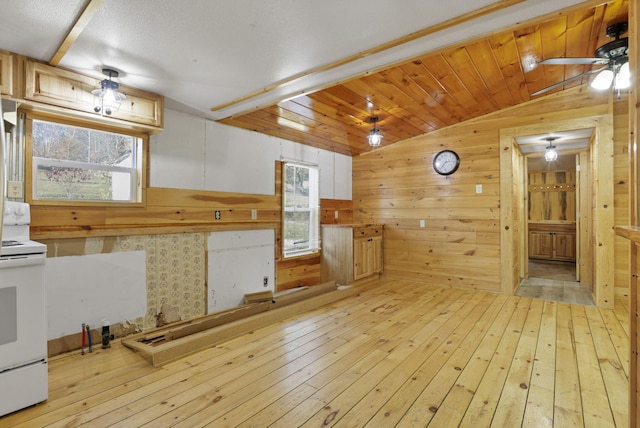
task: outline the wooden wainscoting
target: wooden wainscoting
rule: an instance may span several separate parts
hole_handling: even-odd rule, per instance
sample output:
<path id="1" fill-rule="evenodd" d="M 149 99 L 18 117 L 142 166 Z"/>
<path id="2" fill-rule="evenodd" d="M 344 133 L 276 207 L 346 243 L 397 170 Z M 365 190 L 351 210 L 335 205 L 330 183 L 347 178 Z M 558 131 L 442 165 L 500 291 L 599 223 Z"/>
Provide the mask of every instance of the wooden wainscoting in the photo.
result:
<path id="1" fill-rule="evenodd" d="M 322 199 L 320 200 L 321 220 L 321 224 L 349 224 L 353 223 L 353 204 L 352 200 Z"/>
<path id="2" fill-rule="evenodd" d="M 281 258 L 281 201 L 280 180 L 276 179 L 276 195 L 265 195 L 163 188 L 147 188 L 146 205 L 141 207 L 51 206 L 32 205 L 32 238 L 38 240 L 75 238 L 80 237 L 142 235 L 177 233 L 192 233 L 228 230 L 275 229 L 276 290 L 280 291 L 300 286 L 316 285 L 320 283 L 320 254 L 285 260 Z M 322 223 L 351 223 L 353 216 L 352 200 L 321 199 Z M 215 220 L 215 211 L 221 211 L 221 220 Z M 279 176 L 281 162 L 277 162 L 276 175 Z M 256 211 L 256 218 L 252 219 L 252 210 Z M 338 212 L 337 220 L 334 212 Z"/>
<path id="3" fill-rule="evenodd" d="M 419 426 L 526 427 L 607 426 L 627 427 L 628 421 L 627 397 L 629 357 L 628 313 L 625 301 L 615 305 L 616 311 L 484 292 L 434 286 L 403 280 L 384 280 L 354 296 L 261 329 L 161 367 L 156 368 L 117 341 L 107 350 L 97 349 L 91 354 L 70 353 L 50 359 L 49 401 L 0 419 L 0 426 L 24 427 L 89 426 L 263 427 L 326 426 Z"/>

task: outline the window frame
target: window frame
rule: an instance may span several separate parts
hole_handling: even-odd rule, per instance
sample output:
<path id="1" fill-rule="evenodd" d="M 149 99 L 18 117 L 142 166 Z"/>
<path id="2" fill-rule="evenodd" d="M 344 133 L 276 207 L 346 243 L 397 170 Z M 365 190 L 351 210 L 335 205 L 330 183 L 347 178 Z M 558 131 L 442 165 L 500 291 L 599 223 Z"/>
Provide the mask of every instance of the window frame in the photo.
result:
<path id="1" fill-rule="evenodd" d="M 282 255 L 283 259 L 291 259 L 319 253 L 321 249 L 320 222 L 320 169 L 317 165 L 313 165 L 298 161 L 288 161 L 282 160 L 282 183 L 281 187 L 282 197 Z M 286 198 L 286 174 L 288 166 L 292 166 L 304 168 L 315 171 L 316 179 L 315 200 L 310 202 L 308 207 L 301 209 L 296 207 L 288 208 Z M 287 229 L 286 224 L 286 212 L 309 212 L 309 240 L 310 244 L 307 248 L 287 251 L 285 238 Z M 315 244 L 313 237 L 312 230 L 315 230 Z M 314 201 L 316 206 L 311 206 Z"/>
<path id="2" fill-rule="evenodd" d="M 25 201 L 32 205 L 53 206 L 84 206 L 105 207 L 146 206 L 147 170 L 147 164 L 149 148 L 149 134 L 129 128 L 106 125 L 101 123 L 80 120 L 66 116 L 53 115 L 32 111 L 25 111 L 26 120 L 25 127 L 25 172 L 24 176 L 25 184 Z M 137 165 L 132 168 L 103 165 L 96 165 L 95 170 L 108 170 L 117 169 L 116 173 L 122 170 L 135 170 L 135 180 L 130 180 L 131 186 L 135 188 L 136 201 L 96 200 L 68 199 L 46 199 L 34 198 L 34 180 L 33 175 L 38 162 L 34 162 L 33 151 L 33 136 L 32 132 L 34 120 L 55 123 L 63 125 L 79 127 L 99 131 L 127 135 L 140 140 L 135 149 L 135 156 Z M 65 166 L 75 167 L 74 163 L 80 164 L 84 167 L 91 164 L 67 160 L 47 160 L 46 163 L 53 163 Z"/>

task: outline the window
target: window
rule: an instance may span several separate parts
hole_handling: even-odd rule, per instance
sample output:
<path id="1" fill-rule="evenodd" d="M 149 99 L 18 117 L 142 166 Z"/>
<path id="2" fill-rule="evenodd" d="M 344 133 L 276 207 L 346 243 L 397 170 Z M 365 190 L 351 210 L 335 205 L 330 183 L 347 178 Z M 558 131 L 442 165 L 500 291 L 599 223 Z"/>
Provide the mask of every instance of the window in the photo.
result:
<path id="1" fill-rule="evenodd" d="M 32 177 L 32 201 L 81 201 L 104 202 L 125 202 L 132 203 L 141 202 L 142 138 L 128 134 L 111 132 L 41 120 L 33 119 L 31 123 Z"/>
<path id="2" fill-rule="evenodd" d="M 319 250 L 320 245 L 319 230 L 319 168 L 288 162 L 284 164 L 283 197 L 284 214 L 283 215 L 284 257 L 288 257 L 310 253 Z"/>

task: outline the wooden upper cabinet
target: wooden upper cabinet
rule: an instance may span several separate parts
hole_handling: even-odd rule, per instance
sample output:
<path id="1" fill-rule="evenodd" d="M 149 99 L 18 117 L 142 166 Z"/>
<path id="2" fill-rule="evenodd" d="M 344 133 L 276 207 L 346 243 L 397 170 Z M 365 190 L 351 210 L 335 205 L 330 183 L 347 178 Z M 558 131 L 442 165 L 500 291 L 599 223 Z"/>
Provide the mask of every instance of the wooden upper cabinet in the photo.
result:
<path id="1" fill-rule="evenodd" d="M 15 91 L 14 84 L 14 55 L 6 52 L 0 52 L 0 93 L 4 95 L 13 96 Z"/>
<path id="2" fill-rule="evenodd" d="M 25 100 L 75 110 L 99 117 L 100 113 L 94 112 L 95 100 L 91 92 L 100 86 L 100 80 L 67 70 L 54 67 L 31 60 L 26 60 L 26 77 Z M 121 86 L 119 90 L 126 95 L 119 109 L 106 117 L 157 128 L 163 128 L 163 116 L 164 100 L 162 96 L 128 87 Z"/>

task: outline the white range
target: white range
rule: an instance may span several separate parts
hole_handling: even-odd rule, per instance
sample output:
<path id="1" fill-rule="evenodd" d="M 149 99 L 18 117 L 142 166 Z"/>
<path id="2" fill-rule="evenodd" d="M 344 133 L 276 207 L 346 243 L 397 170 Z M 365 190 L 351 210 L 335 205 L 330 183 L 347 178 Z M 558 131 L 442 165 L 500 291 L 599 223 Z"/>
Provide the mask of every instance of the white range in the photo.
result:
<path id="1" fill-rule="evenodd" d="M 48 380 L 45 272 L 46 245 L 29 240 L 30 208 L 26 203 L 4 201 L 2 237 L 2 245 L 0 253 L 0 416 L 19 410 L 48 399 Z"/>

